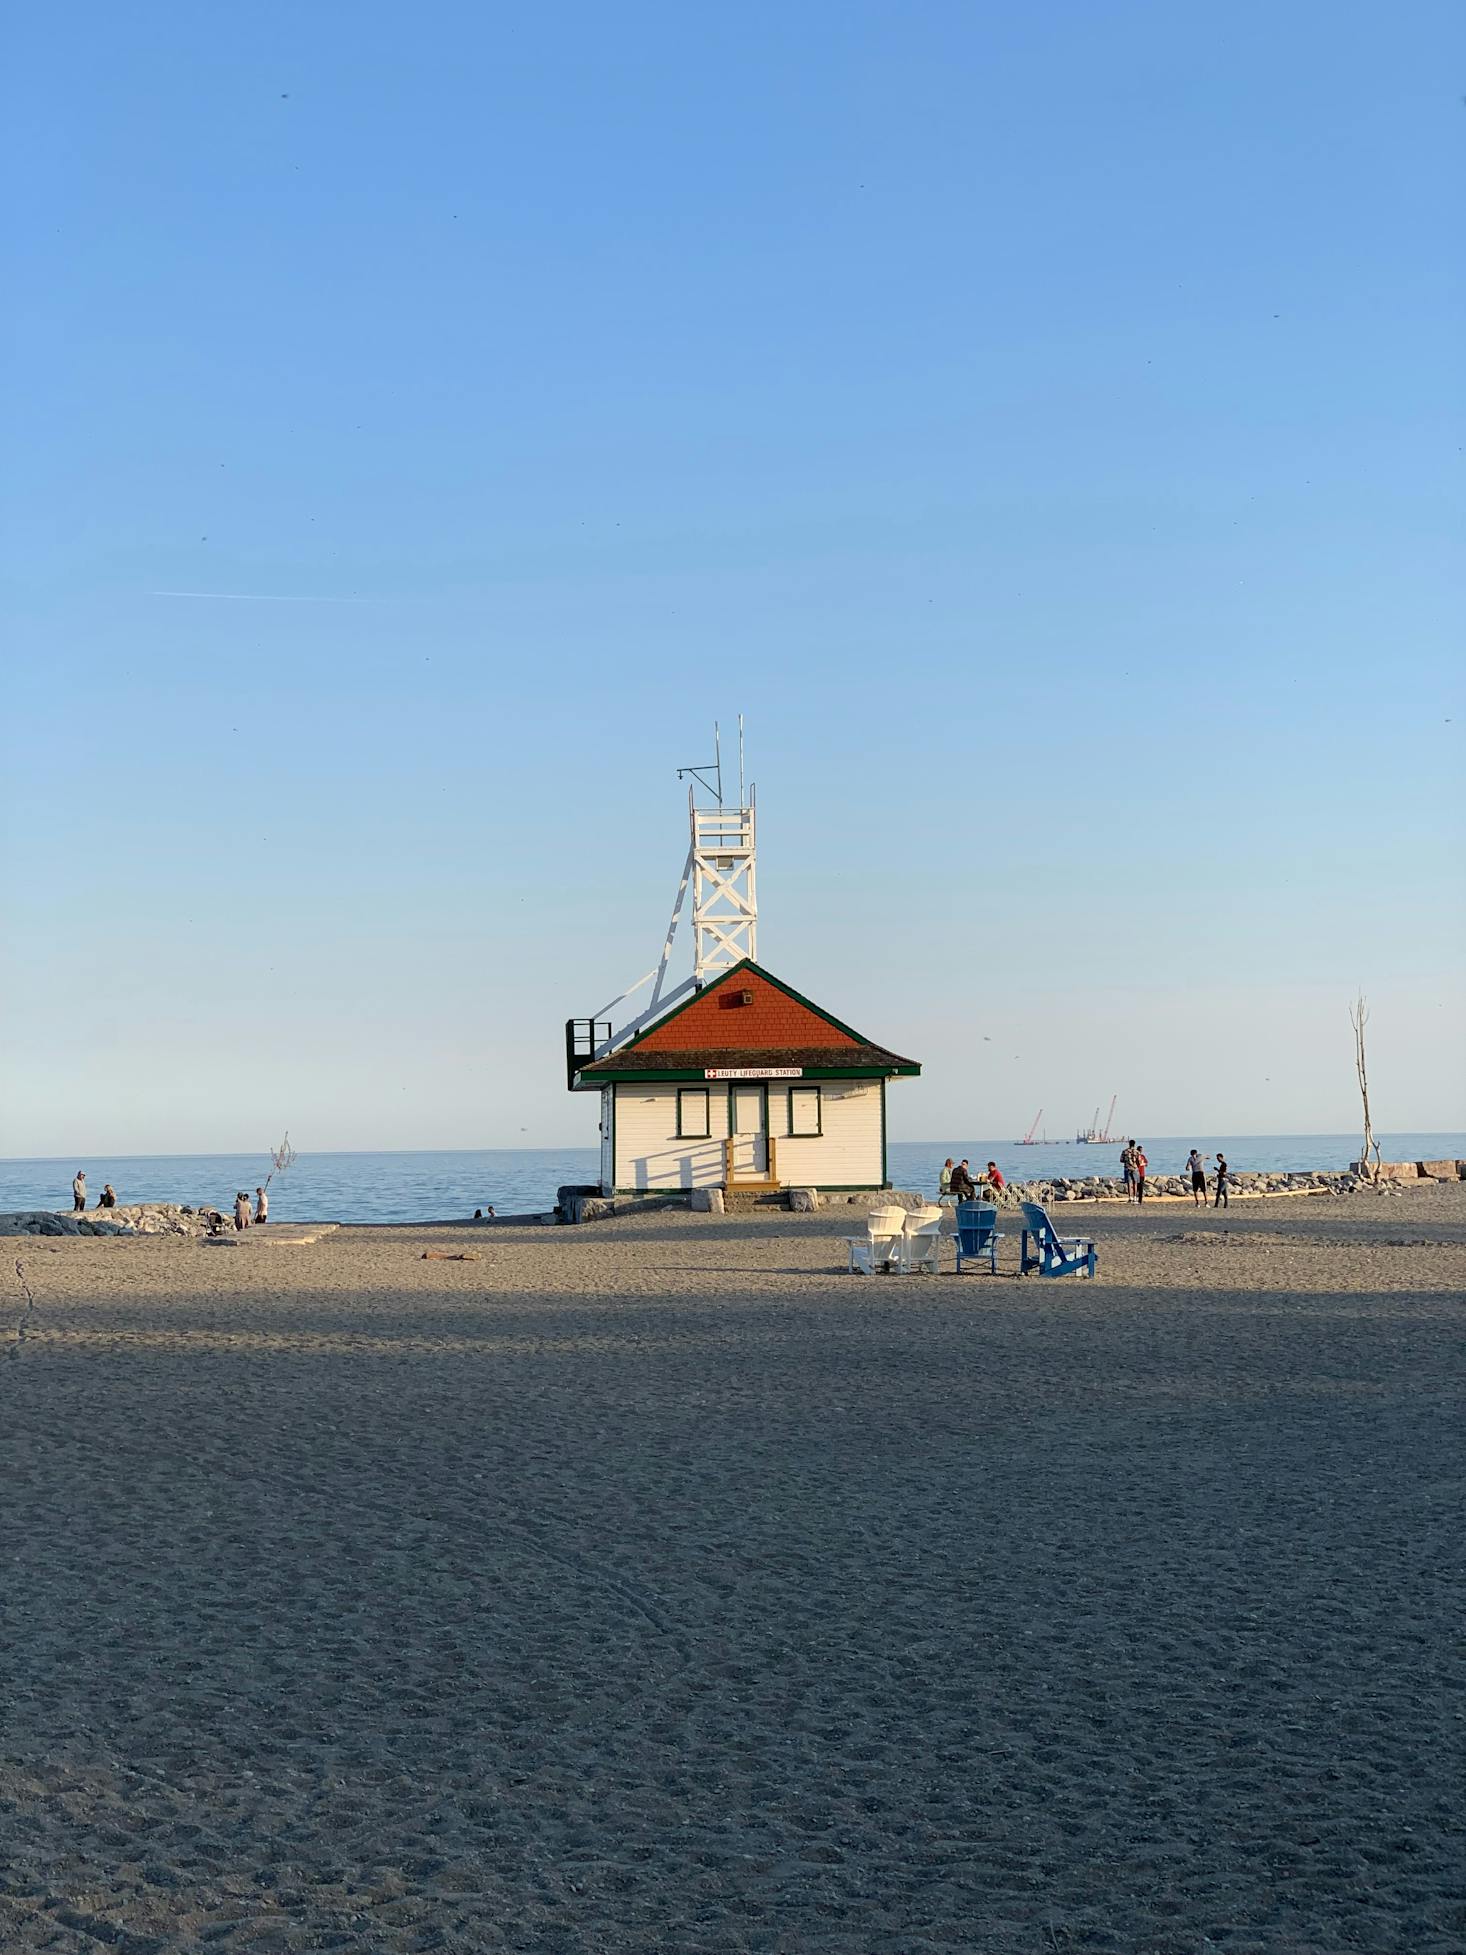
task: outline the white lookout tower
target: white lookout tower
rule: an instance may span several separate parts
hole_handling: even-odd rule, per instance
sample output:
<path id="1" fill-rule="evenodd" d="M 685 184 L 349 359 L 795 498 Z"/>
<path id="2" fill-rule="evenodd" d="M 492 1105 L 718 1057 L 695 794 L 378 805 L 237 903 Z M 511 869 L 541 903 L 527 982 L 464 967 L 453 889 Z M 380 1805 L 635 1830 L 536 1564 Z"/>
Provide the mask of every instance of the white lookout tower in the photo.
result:
<path id="1" fill-rule="evenodd" d="M 756 790 L 745 778 L 743 716 L 738 717 L 738 800 L 731 806 L 725 798 L 719 723 L 714 722 L 714 761 L 677 769 L 678 780 L 689 777 L 689 848 L 658 964 L 609 1002 L 594 1018 L 567 1021 L 567 1075 L 572 1082 L 579 1067 L 618 1048 L 688 992 L 700 989 L 738 963 L 757 959 L 756 847 Z M 665 980 L 690 881 L 692 885 L 693 974 L 668 989 Z M 612 1013 L 648 983 L 653 984 L 648 1002 L 619 1025 L 613 1025 Z"/>
<path id="2" fill-rule="evenodd" d="M 756 844 L 756 790 L 745 786 L 743 720 L 738 716 L 739 761 L 738 805 L 725 804 L 722 777 L 720 731 L 715 721 L 715 759 L 711 766 L 680 768 L 677 776 L 691 775 L 693 784 L 689 789 L 690 849 L 678 898 L 679 909 L 689 872 L 693 878 L 694 986 L 699 989 L 710 979 L 742 960 L 757 957 Z M 696 800 L 699 785 L 710 798 L 700 806 Z"/>

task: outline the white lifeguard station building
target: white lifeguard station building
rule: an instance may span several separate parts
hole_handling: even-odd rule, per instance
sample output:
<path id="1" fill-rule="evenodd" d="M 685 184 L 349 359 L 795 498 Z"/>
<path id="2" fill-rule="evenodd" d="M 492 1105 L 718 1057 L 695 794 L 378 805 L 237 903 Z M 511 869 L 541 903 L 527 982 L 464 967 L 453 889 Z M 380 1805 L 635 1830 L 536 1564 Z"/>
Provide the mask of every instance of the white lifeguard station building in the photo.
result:
<path id="1" fill-rule="evenodd" d="M 710 766 L 680 770 L 694 778 L 689 793 L 691 844 L 659 965 L 594 1017 L 566 1024 L 567 1085 L 600 1096 L 600 1184 L 603 1194 L 701 1188 L 771 1192 L 790 1185 L 850 1192 L 888 1187 L 886 1095 L 890 1080 L 919 1075 L 920 1066 L 865 1037 L 757 962 L 755 791 L 743 788 L 741 722 L 738 806 L 723 803 L 721 755 Z M 689 882 L 693 889 L 694 968 L 692 976 L 663 994 L 671 950 Z M 651 981 L 650 1004 L 616 1032 L 609 1013 Z"/>

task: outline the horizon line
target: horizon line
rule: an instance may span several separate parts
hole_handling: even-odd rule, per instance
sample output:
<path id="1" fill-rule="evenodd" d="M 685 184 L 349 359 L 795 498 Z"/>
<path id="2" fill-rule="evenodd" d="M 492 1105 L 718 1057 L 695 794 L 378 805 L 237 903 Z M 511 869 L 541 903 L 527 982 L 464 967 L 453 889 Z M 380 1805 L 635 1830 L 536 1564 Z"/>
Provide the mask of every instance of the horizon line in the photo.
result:
<path id="1" fill-rule="evenodd" d="M 326 1148 L 297 1151 L 300 1160 L 340 1156 L 357 1159 L 380 1154 L 435 1155 L 493 1153 L 529 1153 L 596 1152 L 597 1142 L 568 1142 L 557 1145 L 525 1147 L 375 1148 Z M 269 1157 L 270 1147 L 209 1150 L 183 1150 L 124 1153 L 98 1146 L 50 1156 L 0 1156 L 0 1166 L 24 1162 L 63 1163 L 87 1154 L 108 1155 L 117 1160 L 174 1159 L 228 1159 Z M 1351 1140 L 1359 1136 L 1338 1132 L 1262 1132 L 1228 1135 L 1196 1128 L 1192 1134 L 1153 1136 L 1152 1143 L 1174 1141 L 1180 1143 L 1202 1133 L 1208 1139 L 1233 1140 Z M 1379 1140 L 1408 1135 L 1419 1139 L 1466 1138 L 1466 1130 L 1401 1129 L 1379 1133 Z M 891 1145 L 941 1147 L 951 1145 L 976 1145 L 974 1141 L 955 1143 L 948 1139 L 892 1139 Z M 1080 1144 L 1072 1140 L 1031 1144 L 1037 1146 L 1070 1146 Z M 1022 1142 L 995 1143 L 983 1142 L 1012 1148 Z M 1122 1145 L 1125 1136 L 1115 1138 L 1113 1145 Z"/>

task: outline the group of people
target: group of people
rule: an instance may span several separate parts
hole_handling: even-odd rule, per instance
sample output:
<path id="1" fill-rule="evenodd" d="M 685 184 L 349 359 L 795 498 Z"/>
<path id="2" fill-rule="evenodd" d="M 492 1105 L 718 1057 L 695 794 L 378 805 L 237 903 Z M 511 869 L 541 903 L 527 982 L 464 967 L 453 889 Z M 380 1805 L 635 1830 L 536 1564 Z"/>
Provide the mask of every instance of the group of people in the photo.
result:
<path id="1" fill-rule="evenodd" d="M 256 1224 L 265 1224 L 268 1220 L 268 1197 L 266 1189 L 262 1186 L 256 1188 L 253 1214 L 247 1191 L 237 1191 L 234 1204 L 234 1225 L 237 1232 Z"/>
<path id="2" fill-rule="evenodd" d="M 969 1160 L 965 1158 L 956 1163 L 948 1156 L 939 1175 L 938 1198 L 939 1205 L 951 1201 L 968 1201 L 977 1199 L 984 1188 L 990 1193 L 1000 1192 L 1006 1185 L 1005 1179 L 994 1161 L 989 1161 L 983 1174 L 975 1182 L 971 1173 Z"/>
<path id="3" fill-rule="evenodd" d="M 1120 1154 L 1126 1200 L 1140 1204 L 1144 1200 L 1148 1163 L 1143 1147 L 1131 1138 Z M 1199 1151 L 1193 1145 L 1183 1170 L 1183 1178 L 1188 1177 L 1194 1207 L 1205 1207 L 1207 1199 L 1207 1168 Z M 1215 1157 L 1215 1204 L 1216 1208 L 1229 1207 L 1230 1170 L 1224 1154 L 1218 1152 Z"/>
<path id="4" fill-rule="evenodd" d="M 948 1156 L 939 1174 L 938 1203 L 974 1200 L 1001 1191 L 1007 1183 L 994 1161 L 987 1161 L 985 1172 L 974 1180 L 968 1159 L 956 1163 Z M 1127 1140 L 1120 1157 L 1126 1201 L 1140 1204 L 1144 1202 L 1149 1163 L 1143 1146 L 1132 1138 Z M 1206 1206 L 1208 1190 L 1208 1170 L 1198 1149 L 1192 1147 L 1182 1174 L 1189 1177 L 1193 1206 Z M 1214 1184 L 1216 1208 L 1229 1207 L 1230 1170 L 1224 1154 L 1215 1154 Z"/>
<path id="5" fill-rule="evenodd" d="M 84 1212 L 87 1205 L 87 1184 L 85 1170 L 78 1170 L 73 1180 L 72 1187 L 74 1212 Z M 104 1184 L 104 1188 L 96 1203 L 97 1208 L 102 1209 L 117 1207 L 117 1197 L 111 1183 Z"/>
<path id="6" fill-rule="evenodd" d="M 1194 1146 L 1188 1156 L 1186 1171 L 1190 1177 L 1193 1206 L 1205 1207 L 1207 1197 L 1207 1170 L 1200 1154 Z M 1222 1152 L 1215 1154 L 1214 1186 L 1215 1192 L 1214 1206 L 1218 1208 L 1229 1207 L 1230 1171 L 1228 1162 Z"/>
<path id="7" fill-rule="evenodd" d="M 235 1231 L 241 1231 L 253 1225 L 264 1224 L 268 1221 L 269 1205 L 266 1186 L 256 1188 L 253 1208 L 247 1191 L 238 1191 L 234 1200 L 233 1217 Z M 87 1186 L 85 1170 L 78 1170 L 72 1184 L 74 1213 L 85 1211 L 87 1204 Z M 114 1187 L 108 1181 L 96 1203 L 98 1209 L 115 1208 L 118 1204 Z M 226 1226 L 225 1216 L 218 1211 L 206 1211 L 217 1232 Z"/>
<path id="8" fill-rule="evenodd" d="M 252 1226 L 267 1224 L 269 1209 L 267 1188 L 257 1186 L 253 1211 L 247 1191 L 237 1191 L 233 1206 L 233 1228 L 235 1232 L 242 1232 Z M 229 1220 L 221 1211 L 209 1209 L 203 1211 L 209 1225 L 209 1233 L 216 1236 L 229 1233 Z"/>

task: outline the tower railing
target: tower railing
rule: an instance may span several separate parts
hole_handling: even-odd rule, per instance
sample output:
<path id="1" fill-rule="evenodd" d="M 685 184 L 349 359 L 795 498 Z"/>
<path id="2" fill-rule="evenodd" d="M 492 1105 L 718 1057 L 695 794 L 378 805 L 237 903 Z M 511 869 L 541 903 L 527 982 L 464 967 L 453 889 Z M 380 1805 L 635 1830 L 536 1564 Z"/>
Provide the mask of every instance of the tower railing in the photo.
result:
<path id="1" fill-rule="evenodd" d="M 697 806 L 689 795 L 693 884 L 694 980 L 699 986 L 741 960 L 757 958 L 756 809 L 752 789 L 746 806 Z"/>

